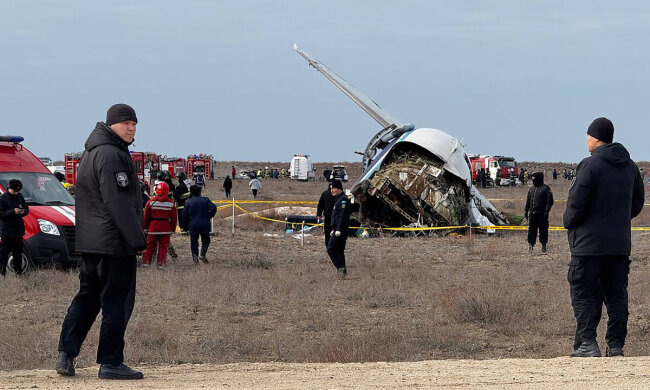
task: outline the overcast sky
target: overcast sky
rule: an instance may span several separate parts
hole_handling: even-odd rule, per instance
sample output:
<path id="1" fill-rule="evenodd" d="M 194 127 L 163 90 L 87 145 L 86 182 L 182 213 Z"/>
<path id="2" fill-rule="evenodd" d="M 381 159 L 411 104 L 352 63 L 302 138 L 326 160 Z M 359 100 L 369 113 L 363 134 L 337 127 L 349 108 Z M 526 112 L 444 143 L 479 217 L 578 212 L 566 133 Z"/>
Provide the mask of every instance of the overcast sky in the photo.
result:
<path id="1" fill-rule="evenodd" d="M 607 115 L 615 124 L 615 140 L 624 143 L 635 160 L 650 160 L 648 125 L 650 121 L 650 2 L 644 1 L 319 1 L 172 1 L 0 0 L 0 134 L 23 134 L 26 146 L 38 155 L 61 159 L 65 152 L 81 150 L 90 131 L 113 103 L 124 102 L 135 107 L 139 120 L 135 149 L 180 157 L 192 153 L 212 153 L 217 160 L 288 161 L 294 153 L 308 153 L 317 161 L 358 161 L 355 150 L 361 150 L 381 127 L 293 51 L 293 42 L 369 96 L 399 120 L 446 131 L 466 143 L 466 152 L 511 155 L 520 160 L 577 162 L 586 156 L 585 133 L 594 118 Z"/>

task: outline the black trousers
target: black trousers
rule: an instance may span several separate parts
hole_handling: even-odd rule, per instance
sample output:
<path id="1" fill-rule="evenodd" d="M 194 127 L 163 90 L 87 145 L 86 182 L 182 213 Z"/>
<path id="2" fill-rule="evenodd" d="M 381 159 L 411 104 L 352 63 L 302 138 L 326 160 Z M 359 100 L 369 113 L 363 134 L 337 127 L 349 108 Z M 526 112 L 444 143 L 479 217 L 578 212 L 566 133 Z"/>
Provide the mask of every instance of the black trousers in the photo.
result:
<path id="1" fill-rule="evenodd" d="M 331 225 L 331 217 L 324 217 L 324 226 L 325 246 L 327 250 L 329 240 L 330 240 L 332 230 Z"/>
<path id="2" fill-rule="evenodd" d="M 630 261 L 628 256 L 572 256 L 569 264 L 568 277 L 572 304 L 577 324 L 574 345 L 576 350 L 583 341 L 597 339 L 597 329 L 601 316 L 603 302 L 607 308 L 608 320 L 605 340 L 610 347 L 623 348 L 627 334 L 628 310 L 628 296 L 627 292 L 629 268 Z"/>
<path id="3" fill-rule="evenodd" d="M 225 190 L 225 196 L 226 198 L 230 198 L 231 190 L 232 189 L 227 188 L 223 190 Z"/>
<path id="4" fill-rule="evenodd" d="M 256 189 L 252 189 L 252 193 L 254 198 L 256 198 L 256 197 L 258 190 Z"/>
<path id="5" fill-rule="evenodd" d="M 101 308 L 102 318 L 97 355 L 97 363 L 118 365 L 123 363 L 124 337 L 125 331 L 133 310 L 135 299 L 136 277 L 136 256 L 117 257 L 104 255 L 83 254 L 80 275 L 80 289 L 70 305 L 63 323 L 60 337 L 58 350 L 66 352 L 69 356 L 74 357 L 78 356 L 81 347 Z"/>
<path id="6" fill-rule="evenodd" d="M 211 240 L 209 233 L 194 233 L 190 232 L 190 238 L 191 252 L 193 256 L 199 256 L 199 235 L 201 239 L 201 245 L 200 256 L 205 257 Z"/>
<path id="7" fill-rule="evenodd" d="M 341 236 L 337 237 L 333 235 L 330 238 L 327 247 L 327 252 L 333 264 L 337 268 L 346 268 L 345 256 L 345 252 L 344 254 L 347 238 L 347 236 L 342 234 Z"/>
<path id="8" fill-rule="evenodd" d="M 22 258 L 23 240 L 22 236 L 18 237 L 2 237 L 2 242 L 0 245 L 0 275 L 6 275 L 6 269 L 8 261 L 9 253 L 12 253 L 13 257 L 13 264 L 14 270 L 17 275 L 22 273 Z"/>
<path id="9" fill-rule="evenodd" d="M 548 243 L 548 239 L 549 219 L 542 214 L 535 214 L 531 213 L 529 221 L 528 238 L 528 243 L 531 245 L 535 245 L 537 238 L 537 234 L 539 230 L 539 242 L 544 245 Z"/>

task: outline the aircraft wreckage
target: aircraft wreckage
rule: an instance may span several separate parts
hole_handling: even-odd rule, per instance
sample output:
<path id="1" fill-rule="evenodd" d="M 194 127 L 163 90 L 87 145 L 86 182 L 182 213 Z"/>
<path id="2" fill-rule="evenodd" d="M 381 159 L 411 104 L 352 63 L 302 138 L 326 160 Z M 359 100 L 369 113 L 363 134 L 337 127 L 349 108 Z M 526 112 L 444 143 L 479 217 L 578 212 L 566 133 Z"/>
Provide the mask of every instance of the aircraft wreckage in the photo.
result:
<path id="1" fill-rule="evenodd" d="M 484 226 L 503 225 L 507 223 L 506 218 L 473 186 L 470 162 L 460 141 L 443 131 L 430 128 L 416 128 L 411 124 L 405 124 L 396 120 L 376 103 L 333 72 L 322 63 L 314 59 L 294 44 L 296 51 L 383 127 L 370 141 L 363 154 L 363 174 L 351 188 L 355 201 L 359 203 L 358 219 L 363 225 L 388 227 L 411 226 L 462 226 L 469 224 Z"/>

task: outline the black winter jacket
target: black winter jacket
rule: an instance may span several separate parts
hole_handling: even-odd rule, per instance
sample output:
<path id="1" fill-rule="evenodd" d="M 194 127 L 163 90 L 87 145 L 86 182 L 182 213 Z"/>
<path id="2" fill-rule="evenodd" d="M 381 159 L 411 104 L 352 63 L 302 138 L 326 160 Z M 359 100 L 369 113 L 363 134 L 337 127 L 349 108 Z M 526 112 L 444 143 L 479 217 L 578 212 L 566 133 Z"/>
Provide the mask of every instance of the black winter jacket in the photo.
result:
<path id="1" fill-rule="evenodd" d="M 103 122 L 99 122 L 88 137 L 78 170 L 75 199 L 76 213 L 76 249 L 82 253 L 92 253 L 119 256 L 133 255 L 145 248 L 146 237 L 142 227 L 142 195 L 135 166 L 128 150 L 128 145 Z"/>
<path id="2" fill-rule="evenodd" d="M 20 193 L 13 195 L 6 191 L 0 198 L 0 237 L 22 237 L 25 233 L 25 229 L 23 219 L 29 212 L 29 208 L 25 201 L 23 196 Z M 15 208 L 21 208 L 25 210 L 25 214 L 16 214 L 14 211 Z"/>
<path id="3" fill-rule="evenodd" d="M 332 210 L 331 223 L 332 231 L 340 231 L 343 236 L 347 238 L 349 224 L 349 220 L 352 209 L 352 207 L 348 198 L 344 192 L 341 192 L 337 197 L 333 199 L 334 205 Z"/>
<path id="4" fill-rule="evenodd" d="M 325 219 L 330 219 L 332 215 L 332 211 L 334 203 L 334 198 L 331 193 L 331 191 L 329 188 L 323 192 L 320 197 L 318 202 L 317 209 L 317 216 L 319 217 L 324 216 Z"/>
<path id="5" fill-rule="evenodd" d="M 186 184 L 182 181 L 180 181 L 178 185 L 175 188 L 173 192 L 173 197 L 178 207 L 183 207 L 186 202 L 189 198 L 190 197 L 190 193 L 188 188 Z"/>
<path id="6" fill-rule="evenodd" d="M 568 240 L 572 255 L 581 256 L 612 255 L 629 256 L 631 249 L 631 219 L 637 216 L 642 210 L 644 201 L 644 189 L 639 169 L 631 159 L 627 150 L 620 143 L 611 143 L 600 146 L 592 152 L 591 156 L 581 161 L 577 168 L 575 177 L 570 187 L 566 210 L 563 216 L 564 227 L 568 229 Z"/>
<path id="7" fill-rule="evenodd" d="M 198 196 L 192 196 L 184 205 L 182 216 L 182 227 L 191 233 L 209 233 L 211 228 L 210 219 L 215 216 L 217 209 L 214 203 L 206 197 Z"/>
<path id="8" fill-rule="evenodd" d="M 541 215 L 549 213 L 554 203 L 554 200 L 552 192 L 549 186 L 544 183 L 543 173 L 538 172 L 533 175 L 533 186 L 529 189 L 525 206 L 525 214 L 529 213 L 535 215 Z"/>

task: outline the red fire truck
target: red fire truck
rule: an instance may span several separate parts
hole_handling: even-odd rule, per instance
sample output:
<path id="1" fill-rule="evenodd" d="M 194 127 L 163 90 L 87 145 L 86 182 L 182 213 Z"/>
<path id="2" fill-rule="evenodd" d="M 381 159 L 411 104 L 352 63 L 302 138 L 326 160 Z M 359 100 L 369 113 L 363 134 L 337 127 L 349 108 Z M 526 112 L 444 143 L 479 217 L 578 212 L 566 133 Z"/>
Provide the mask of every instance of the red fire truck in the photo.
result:
<path id="1" fill-rule="evenodd" d="M 140 182 L 146 183 L 151 179 L 147 176 L 145 181 L 146 173 L 148 176 L 148 170 L 146 169 L 145 158 L 145 153 L 141 152 L 131 151 L 130 153 L 132 158 L 134 162 L 135 168 Z"/>
<path id="2" fill-rule="evenodd" d="M 186 163 L 185 159 L 181 158 L 173 157 L 165 157 L 167 156 L 161 158 L 160 167 L 161 165 L 161 170 L 170 172 L 172 178 L 174 178 L 180 173 L 186 171 Z"/>
<path id="3" fill-rule="evenodd" d="M 40 263 L 62 264 L 67 263 L 78 263 L 81 259 L 80 254 L 75 251 L 75 212 L 74 199 L 63 186 L 43 164 L 38 158 L 22 145 L 23 137 L 15 136 L 0 136 L 0 194 L 4 193 L 11 179 L 18 179 L 23 183 L 22 194 L 30 209 L 28 214 L 24 217 L 25 231 L 23 238 L 24 245 L 22 259 L 22 269 L 27 270 L 34 265 Z M 13 272 L 15 259 L 10 255 L 8 265 L 9 272 Z"/>
<path id="4" fill-rule="evenodd" d="M 154 152 L 144 152 L 145 160 L 151 171 L 159 172 L 157 171 L 161 170 L 161 165 L 161 163 L 160 165 L 161 160 L 159 155 Z"/>
<path id="5" fill-rule="evenodd" d="M 478 171 L 483 167 L 496 186 L 506 186 L 511 185 L 511 176 L 518 177 L 519 171 L 515 159 L 512 157 L 497 156 L 481 155 L 468 155 L 471 163 L 472 175 L 473 180 L 476 180 Z"/>
<path id="6" fill-rule="evenodd" d="M 65 177 L 66 182 L 72 185 L 76 185 L 77 174 L 78 168 L 83 152 L 75 152 L 71 153 L 66 153 L 64 157 Z"/>
<path id="7" fill-rule="evenodd" d="M 192 178 L 195 174 L 202 173 L 207 181 L 211 177 L 212 169 L 212 156 L 208 154 L 201 154 L 197 155 L 189 155 L 187 159 L 186 169 L 186 173 L 188 178 Z"/>
<path id="8" fill-rule="evenodd" d="M 160 170 L 160 157 L 156 153 L 150 152 L 143 152 L 131 151 L 130 153 L 135 165 L 136 170 L 139 180 L 147 186 L 147 190 L 152 179 L 151 174 L 152 172 L 156 172 Z"/>

